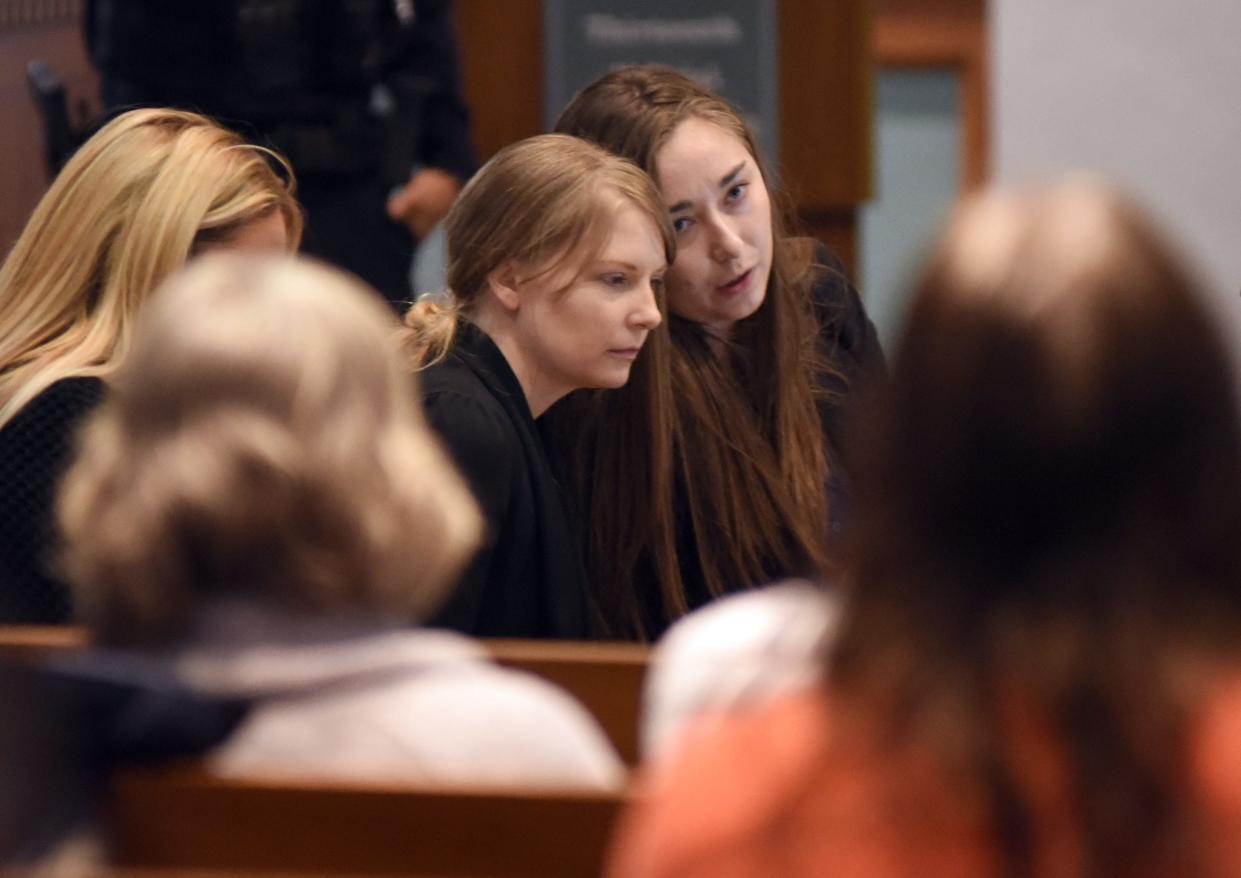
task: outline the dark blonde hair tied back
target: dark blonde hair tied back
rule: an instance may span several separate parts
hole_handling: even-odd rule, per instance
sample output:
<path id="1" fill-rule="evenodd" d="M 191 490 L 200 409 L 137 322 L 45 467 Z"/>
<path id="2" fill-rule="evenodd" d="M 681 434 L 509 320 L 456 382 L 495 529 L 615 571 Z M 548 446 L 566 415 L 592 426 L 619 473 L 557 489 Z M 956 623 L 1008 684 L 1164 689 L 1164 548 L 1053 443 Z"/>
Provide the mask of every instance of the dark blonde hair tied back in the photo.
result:
<path id="1" fill-rule="evenodd" d="M 675 256 L 675 240 L 664 205 L 653 182 L 636 165 L 579 138 L 556 134 L 534 136 L 501 149 L 466 185 L 445 220 L 448 295 L 422 299 L 405 314 L 402 344 L 414 368 L 424 368 L 442 359 L 451 349 L 460 322 L 471 320 L 488 288 L 488 276 L 506 264 L 514 264 L 530 278 L 555 270 L 571 260 L 590 256 L 591 250 L 604 246 L 617 205 L 623 203 L 636 207 L 659 229 L 669 263 Z"/>

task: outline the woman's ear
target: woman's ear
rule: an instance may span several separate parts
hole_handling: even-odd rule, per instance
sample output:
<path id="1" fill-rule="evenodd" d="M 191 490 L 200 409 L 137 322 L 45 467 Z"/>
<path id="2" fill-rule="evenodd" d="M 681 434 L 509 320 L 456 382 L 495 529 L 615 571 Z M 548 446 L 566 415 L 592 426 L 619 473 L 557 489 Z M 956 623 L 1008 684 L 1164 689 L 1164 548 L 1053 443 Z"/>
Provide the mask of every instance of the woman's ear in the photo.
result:
<path id="1" fill-rule="evenodd" d="M 517 267 L 514 262 L 510 261 L 501 265 L 490 273 L 487 278 L 491 291 L 506 311 L 516 312 L 519 308 L 521 303 L 520 285 Z"/>

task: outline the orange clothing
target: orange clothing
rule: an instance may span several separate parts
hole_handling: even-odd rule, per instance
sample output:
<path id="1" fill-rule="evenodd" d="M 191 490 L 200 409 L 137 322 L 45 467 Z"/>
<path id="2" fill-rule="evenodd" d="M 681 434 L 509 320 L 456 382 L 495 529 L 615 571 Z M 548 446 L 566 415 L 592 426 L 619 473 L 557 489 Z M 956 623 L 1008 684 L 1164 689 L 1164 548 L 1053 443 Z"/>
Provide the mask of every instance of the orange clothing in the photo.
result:
<path id="1" fill-rule="evenodd" d="M 848 878 L 989 878 L 1001 873 L 1001 853 L 987 825 L 986 810 L 965 785 L 950 783 L 929 752 L 908 747 L 892 753 L 876 746 L 878 731 L 853 712 L 834 715 L 822 690 L 811 690 L 788 696 L 759 711 L 722 718 L 686 738 L 683 749 L 645 780 L 639 803 L 622 821 L 608 874 L 612 878 L 796 878 L 821 875 Z M 1201 845 L 1211 875 L 1241 876 L 1241 683 L 1240 679 L 1215 697 L 1190 728 L 1191 785 L 1203 813 Z M 1033 875 L 1057 877 L 1077 873 L 1080 843 L 1067 782 L 1054 751 L 1035 734 L 1013 751 L 1023 765 L 1022 792 L 1031 808 L 1034 852 Z"/>

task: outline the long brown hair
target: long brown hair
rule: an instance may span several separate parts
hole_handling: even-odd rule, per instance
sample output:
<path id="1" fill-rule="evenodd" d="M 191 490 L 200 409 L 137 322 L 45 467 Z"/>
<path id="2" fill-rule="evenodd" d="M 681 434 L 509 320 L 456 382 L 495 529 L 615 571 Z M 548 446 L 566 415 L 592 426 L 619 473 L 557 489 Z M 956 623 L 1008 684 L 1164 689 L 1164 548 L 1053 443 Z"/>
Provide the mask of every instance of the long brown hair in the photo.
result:
<path id="1" fill-rule="evenodd" d="M 896 739 L 928 745 L 988 803 L 1009 875 L 1028 873 L 1035 844 L 1028 766 L 1013 749 L 1024 725 L 1012 710 L 1037 717 L 1064 761 L 1082 840 L 1082 875 L 1132 874 L 1139 863 L 1185 875 L 1182 808 L 1176 803 L 1185 774 L 1185 713 L 1224 660 L 1235 669 L 1241 656 L 1241 439 L 1229 358 L 1190 278 L 1165 243 L 1132 206 L 1097 184 L 1073 183 L 1030 193 L 980 195 L 960 208 L 920 283 L 890 384 L 875 407 L 871 434 L 860 454 L 847 610 L 830 665 L 830 680 L 844 702 L 868 705 Z"/>
<path id="2" fill-rule="evenodd" d="M 594 442 L 574 436 L 574 446 L 593 445 L 595 453 L 575 482 L 586 487 L 583 498 L 589 530 L 587 558 L 607 620 L 619 634 L 643 634 L 633 583 L 647 575 L 659 580 L 664 614 L 671 620 L 687 612 L 686 589 L 673 509 L 675 484 L 680 486 L 703 582 L 711 596 L 762 583 L 777 571 L 820 572 L 826 567 L 828 452 L 818 411 L 819 375 L 830 368 L 817 354 L 818 322 L 809 291 L 814 278 L 812 248 L 785 235 L 786 215 L 779 192 L 772 191 L 773 266 L 763 303 L 753 315 L 739 322 L 722 359 L 717 350 L 720 341 L 706 327 L 673 315 L 667 325 L 672 341 L 669 372 L 652 380 L 661 387 L 648 401 L 658 411 L 653 444 L 620 435 L 621 412 L 606 409 L 632 403 L 632 395 L 649 389 L 652 382 L 633 384 L 602 403 L 592 419 L 573 418 L 579 427 L 595 432 Z M 592 140 L 655 173 L 658 151 L 682 122 L 691 118 L 706 120 L 739 138 L 768 182 L 755 136 L 734 107 L 673 69 L 631 66 L 602 76 L 578 93 L 561 114 L 555 129 Z M 654 480 L 618 480 L 608 485 L 591 484 L 599 472 L 649 471 L 666 474 Z M 651 519 L 641 528 L 616 519 L 619 513 Z M 670 440 L 660 435 L 660 424 L 668 425 Z M 662 494 L 644 493 L 654 483 Z"/>

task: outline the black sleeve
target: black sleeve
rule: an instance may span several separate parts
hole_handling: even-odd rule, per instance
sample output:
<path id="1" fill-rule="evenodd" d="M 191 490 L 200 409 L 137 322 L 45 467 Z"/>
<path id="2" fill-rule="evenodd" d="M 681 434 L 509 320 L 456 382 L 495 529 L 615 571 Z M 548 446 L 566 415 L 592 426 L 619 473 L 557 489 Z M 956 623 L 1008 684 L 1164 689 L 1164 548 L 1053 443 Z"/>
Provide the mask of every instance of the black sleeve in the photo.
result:
<path id="1" fill-rule="evenodd" d="M 58 381 L 26 405 L 0 431 L 0 624 L 63 624 L 71 618 L 71 603 L 68 588 L 55 574 L 55 561 L 59 544 L 55 522 L 56 493 L 62 476 L 72 460 L 78 428 L 104 397 L 104 384 L 97 378 L 74 377 Z"/>
<path id="2" fill-rule="evenodd" d="M 421 0 L 415 5 L 416 17 L 411 37 L 401 60 L 399 74 L 410 79 L 420 97 L 420 120 L 416 160 L 421 165 L 446 170 L 465 182 L 477 169 L 478 161 L 471 139 L 469 113 L 462 94 L 458 50 L 451 3 L 446 0 Z"/>
<path id="3" fill-rule="evenodd" d="M 821 342 L 824 353 L 850 386 L 860 382 L 864 384 L 883 379 L 887 373 L 886 361 L 875 327 L 867 314 L 859 294 L 838 257 L 826 245 L 819 244 L 816 248 L 814 261 L 817 276 L 813 289 L 815 308 L 821 324 Z"/>
<path id="4" fill-rule="evenodd" d="M 513 447 L 514 439 L 503 411 L 493 410 L 475 398 L 451 390 L 426 394 L 424 403 L 429 423 L 464 476 L 483 513 L 486 529 L 484 544 L 466 570 L 453 593 L 428 624 L 468 632 L 476 629 L 490 576 L 496 542 L 502 532 L 512 495 L 513 463 L 518 456 Z"/>
<path id="5" fill-rule="evenodd" d="M 827 443 L 830 471 L 827 485 L 830 526 L 834 538 L 844 533 L 851 515 L 852 493 L 849 475 L 853 462 L 851 451 L 855 426 L 864 417 L 870 389 L 887 378 L 887 366 L 877 332 L 866 312 L 860 296 L 837 256 L 820 243 L 815 249 L 813 299 L 820 326 L 819 347 L 827 366 L 818 383 L 825 394 L 818 404 L 822 427 Z"/>

